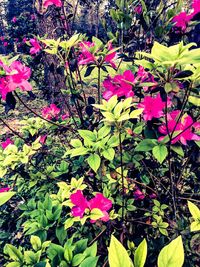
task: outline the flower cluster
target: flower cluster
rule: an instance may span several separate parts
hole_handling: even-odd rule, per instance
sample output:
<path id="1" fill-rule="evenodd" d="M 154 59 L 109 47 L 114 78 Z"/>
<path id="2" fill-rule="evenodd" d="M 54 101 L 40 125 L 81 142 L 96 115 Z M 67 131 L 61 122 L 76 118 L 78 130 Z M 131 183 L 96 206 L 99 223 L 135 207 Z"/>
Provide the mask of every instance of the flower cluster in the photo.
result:
<path id="1" fill-rule="evenodd" d="M 60 0 L 44 0 L 43 2 L 43 6 L 46 8 L 48 8 L 48 6 L 55 5 L 57 7 L 61 7 L 62 5 L 62 1 Z"/>
<path id="2" fill-rule="evenodd" d="M 159 141 L 162 141 L 168 134 L 171 135 L 172 133 L 172 142 L 170 143 L 174 144 L 180 141 L 183 145 L 187 145 L 187 141 L 193 140 L 198 141 L 200 141 L 200 135 L 198 135 L 192 132 L 192 128 L 199 130 L 200 128 L 200 123 L 198 122 L 194 122 L 190 115 L 185 114 L 180 120 L 180 116 L 181 112 L 180 110 L 175 110 L 168 114 L 167 119 L 167 126 L 164 122 L 159 128 L 159 132 L 165 135 L 163 138 L 163 136 L 159 138 Z M 175 136 L 173 134 L 174 132 Z"/>
<path id="3" fill-rule="evenodd" d="M 103 93 L 103 98 L 107 100 L 109 100 L 112 96 L 116 95 L 119 97 L 125 96 L 126 97 L 133 97 L 134 95 L 134 91 L 133 93 L 132 88 L 135 83 L 135 79 L 134 75 L 130 70 L 126 70 L 123 74 L 119 74 L 112 78 L 109 75 L 108 78 L 104 80 L 103 85 L 106 90 Z"/>
<path id="4" fill-rule="evenodd" d="M 19 88 L 23 91 L 30 91 L 32 90 L 32 86 L 31 85 L 28 81 L 31 75 L 31 69 L 27 67 L 20 62 L 19 61 L 15 61 L 10 64 L 10 66 L 5 65 L 1 60 L 0 63 L 0 67 L 4 70 L 5 74 L 5 76 L 1 78 L 0 79 L 0 94 L 5 101 L 7 93 L 11 92 Z"/>
<path id="5" fill-rule="evenodd" d="M 138 108 L 143 108 L 143 117 L 145 121 L 151 120 L 154 118 L 159 118 L 163 116 L 164 115 L 163 110 L 164 109 L 166 104 L 162 100 L 160 94 L 157 94 L 156 97 L 146 96 L 145 96 L 143 101 L 142 102 L 138 104 Z"/>
<path id="6" fill-rule="evenodd" d="M 186 28 L 187 28 L 188 24 L 195 16 L 197 14 L 200 12 L 200 1 L 198 0 L 193 0 L 192 7 L 192 12 L 190 13 L 185 12 L 187 11 L 183 11 L 177 15 L 173 17 L 172 22 L 176 23 L 175 24 L 175 27 L 179 28 L 183 32 L 185 32 Z"/>
<path id="7" fill-rule="evenodd" d="M 135 75 L 130 71 L 132 70 L 126 70 L 123 74 L 119 74 L 114 77 L 113 78 L 109 76 L 105 79 L 103 83 L 103 87 L 106 89 L 103 93 L 103 98 L 107 100 L 109 100 L 112 96 L 116 95 L 119 97 L 126 97 L 126 98 L 135 96 L 134 95 L 133 88 L 133 86 L 137 84 L 148 83 L 153 83 L 154 85 L 150 87 L 148 86 L 144 86 L 143 89 L 145 92 L 149 90 L 149 88 L 153 89 L 157 84 L 157 83 L 154 78 L 153 75 L 146 71 L 145 70 L 142 66 L 139 66 L 137 73 Z"/>
<path id="8" fill-rule="evenodd" d="M 32 46 L 30 50 L 30 54 L 33 55 L 39 53 L 41 50 L 42 49 L 37 39 L 35 38 L 30 39 L 29 41 Z"/>
<path id="9" fill-rule="evenodd" d="M 60 110 L 61 112 L 60 108 L 59 108 L 54 104 L 50 104 L 50 106 L 47 106 L 43 108 L 41 112 L 42 112 L 42 116 L 46 119 L 50 120 L 55 119 L 57 119 L 59 114 L 60 114 Z"/>
<path id="10" fill-rule="evenodd" d="M 91 211 L 91 210 L 96 208 L 97 209 L 101 210 L 103 214 L 103 217 L 100 218 L 100 220 L 106 222 L 110 219 L 109 216 L 108 212 L 112 207 L 112 201 L 104 197 L 101 193 L 97 193 L 95 196 L 95 197 L 88 201 L 84 196 L 82 191 L 81 190 L 77 190 L 75 193 L 71 194 L 70 199 L 73 205 L 71 212 L 74 217 L 78 217 L 83 218 L 84 214 L 87 208 L 88 209 Z M 90 222 L 94 222 L 96 221 L 92 221 Z"/>
<path id="11" fill-rule="evenodd" d="M 78 58 L 78 64 L 81 65 L 86 65 L 92 63 L 96 63 L 99 57 L 98 54 L 99 50 L 95 51 L 95 54 L 94 52 L 92 48 L 93 48 L 96 46 L 95 42 L 84 41 L 79 44 L 80 50 L 80 54 Z M 107 53 L 104 58 L 102 63 L 106 63 L 111 65 L 114 68 L 116 68 L 116 65 L 114 61 L 117 55 L 117 53 L 113 51 L 113 53 L 112 50 L 113 50 L 112 43 L 110 42 L 108 42 L 107 46 L 106 44 Z M 96 54 L 98 55 L 95 55 Z"/>

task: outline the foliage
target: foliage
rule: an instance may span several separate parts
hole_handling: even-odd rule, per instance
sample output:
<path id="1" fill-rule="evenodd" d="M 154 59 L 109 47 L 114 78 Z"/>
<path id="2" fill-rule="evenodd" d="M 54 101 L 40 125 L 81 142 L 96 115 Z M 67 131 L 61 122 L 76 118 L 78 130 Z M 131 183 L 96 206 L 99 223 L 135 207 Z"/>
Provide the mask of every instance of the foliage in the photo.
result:
<path id="1" fill-rule="evenodd" d="M 194 2 L 192 3 L 193 11 L 187 10 L 184 14 L 187 19 L 184 23 L 178 20 L 182 17 L 180 1 L 166 7 L 164 1 L 116 1 L 108 11 L 116 27 L 111 32 L 105 27 L 107 35 L 101 39 L 93 36 L 89 38 L 83 33 L 72 32 L 77 9 L 73 16 L 66 17 L 66 2 L 46 0 L 40 3 L 36 1 L 36 8 L 40 18 L 47 18 L 50 13 L 64 16 L 63 20 L 65 31 L 54 37 L 36 35 L 27 42 L 30 48 L 21 52 L 31 54 L 34 60 L 41 56 L 54 61 L 50 67 L 63 78 L 54 77 L 58 98 L 53 94 L 50 101 L 44 105 L 44 96 L 39 89 L 45 67 L 41 67 L 39 74 L 35 69 L 31 77 L 31 66 L 23 55 L 0 55 L 0 81 L 1 111 L 0 123 L 9 131 L 5 134 L 1 134 L 0 163 L 1 186 L 0 190 L 1 234 L 0 240 L 2 257 L 0 261 L 1 266 L 43 266 L 47 267 L 90 266 L 132 266 L 136 267 L 151 266 L 199 266 L 199 229 L 200 214 L 198 205 L 199 187 L 199 144 L 200 140 L 199 97 L 200 75 L 199 76 L 200 51 L 195 43 L 187 42 L 187 38 L 177 42 L 172 37 L 175 32 L 181 38 L 195 26 L 199 11 Z M 129 30 L 134 30 L 138 38 L 136 45 L 125 39 Z M 10 118 L 17 117 L 20 127 L 16 128 L 12 127 Z M 33 91 L 36 99 L 31 101 L 26 95 Z M 149 45 L 144 45 L 148 34 L 152 34 Z M 34 75 L 38 76 L 40 83 L 33 82 Z M 139 41 L 145 31 L 144 40 Z M 15 19 L 11 23 L 17 23 Z"/>

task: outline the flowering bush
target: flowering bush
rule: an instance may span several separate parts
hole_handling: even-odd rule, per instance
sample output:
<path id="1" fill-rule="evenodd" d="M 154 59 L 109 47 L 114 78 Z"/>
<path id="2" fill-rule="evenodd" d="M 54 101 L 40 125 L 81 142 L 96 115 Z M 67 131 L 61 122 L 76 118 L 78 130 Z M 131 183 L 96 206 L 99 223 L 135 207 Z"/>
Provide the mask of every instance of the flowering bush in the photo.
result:
<path id="1" fill-rule="evenodd" d="M 56 40 L 39 36 L 30 39 L 30 54 L 35 55 L 41 54 L 47 56 L 53 55 L 59 66 L 54 66 L 64 78 L 63 88 L 58 91 L 61 100 L 53 99 L 49 104 L 45 103 L 31 78 L 31 69 L 17 57 L 0 56 L 0 87 L 1 105 L 5 110 L 0 118 L 0 123 L 9 129 L 9 133 L 1 135 L 0 158 L 0 172 L 1 182 L 0 195 L 2 236 L 1 240 L 3 257 L 0 261 L 4 266 L 81 266 L 139 267 L 148 266 L 199 266 L 199 249 L 198 245 L 200 225 L 199 197 L 199 147 L 200 143 L 199 100 L 200 71 L 199 64 L 200 49 L 193 43 L 186 44 L 182 42 L 168 46 L 155 41 L 151 49 L 139 49 L 130 62 L 130 55 L 122 48 L 114 45 L 114 39 L 106 42 L 94 37 L 89 41 L 85 34 L 64 35 Z M 199 11 L 197 1 L 193 1 L 193 13 L 182 13 L 174 17 L 170 27 L 172 32 L 175 26 L 185 30 L 188 24 L 184 19 L 191 14 L 196 15 Z M 16 129 L 11 126 L 9 116 L 24 109 L 28 111 L 19 122 L 20 127 Z M 148 22 L 146 5 L 141 0 L 141 5 L 137 4 L 133 8 L 135 13 Z M 63 1 L 43 1 L 43 6 L 49 10 L 53 4 L 56 8 L 63 8 Z M 38 97 L 31 102 L 25 95 L 32 90 Z M 120 13 L 126 20 L 125 13 Z"/>

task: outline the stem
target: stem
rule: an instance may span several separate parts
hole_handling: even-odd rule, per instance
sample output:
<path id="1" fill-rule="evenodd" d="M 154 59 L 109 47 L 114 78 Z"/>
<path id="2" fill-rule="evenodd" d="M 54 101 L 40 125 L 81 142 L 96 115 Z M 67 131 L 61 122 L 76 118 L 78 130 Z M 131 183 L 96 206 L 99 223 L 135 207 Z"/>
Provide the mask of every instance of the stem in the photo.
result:
<path id="1" fill-rule="evenodd" d="M 120 238 L 121 243 L 123 244 L 124 242 L 125 226 L 125 184 L 123 170 L 123 151 L 122 144 L 121 133 L 121 129 L 119 132 L 119 140 L 120 156 L 120 161 L 121 173 L 122 189 L 122 232 Z"/>
<path id="2" fill-rule="evenodd" d="M 17 136 L 21 139 L 26 143 L 27 143 L 25 138 L 24 138 L 17 132 L 13 129 L 1 118 L 0 119 L 0 120 L 13 134 Z"/>
<path id="3" fill-rule="evenodd" d="M 103 233 L 108 229 L 106 228 L 104 229 L 91 241 L 88 246 L 91 246 Z"/>
<path id="4" fill-rule="evenodd" d="M 165 120 L 167 131 L 168 136 L 170 140 L 169 139 L 168 154 L 168 158 L 169 174 L 169 178 L 171 185 L 171 191 L 173 207 L 174 217 L 175 221 L 176 219 L 176 215 L 177 211 L 176 206 L 176 200 L 175 187 L 174 183 L 172 170 L 171 155 L 171 141 L 172 141 L 168 126 L 168 122 L 167 113 L 168 115 L 167 108 L 167 101 L 166 99 L 165 108 Z"/>
<path id="5" fill-rule="evenodd" d="M 98 104 L 100 104 L 101 96 L 101 68 L 102 67 L 98 66 Z"/>
<path id="6" fill-rule="evenodd" d="M 36 116 L 49 123 L 58 127 L 62 127 L 63 128 L 68 129 L 70 128 L 56 123 L 47 119 L 43 117 L 39 114 L 35 112 L 35 111 L 30 108 L 29 107 L 25 102 L 24 104 L 24 102 L 19 96 L 16 92 L 16 90 L 14 93 L 15 95 L 22 104 L 31 112 Z"/>

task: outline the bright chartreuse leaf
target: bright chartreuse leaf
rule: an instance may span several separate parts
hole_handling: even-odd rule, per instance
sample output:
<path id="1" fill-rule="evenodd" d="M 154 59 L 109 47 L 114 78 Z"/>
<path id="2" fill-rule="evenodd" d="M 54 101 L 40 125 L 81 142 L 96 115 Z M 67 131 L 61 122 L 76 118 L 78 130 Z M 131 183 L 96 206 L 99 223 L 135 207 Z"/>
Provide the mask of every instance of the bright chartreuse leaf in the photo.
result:
<path id="1" fill-rule="evenodd" d="M 108 252 L 109 252 L 108 255 L 109 266 L 112 267 L 132 267 L 134 266 L 128 254 L 128 253 L 122 244 L 112 235 L 111 238 L 110 247 L 109 245 Z"/>
<path id="2" fill-rule="evenodd" d="M 166 246 L 162 249 L 158 257 L 158 267 L 182 267 L 184 262 L 184 250 L 181 236 L 178 236 L 177 238 L 172 241 Z"/>

